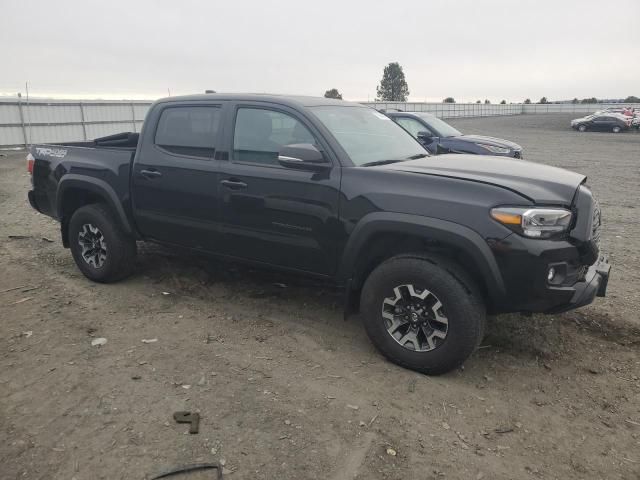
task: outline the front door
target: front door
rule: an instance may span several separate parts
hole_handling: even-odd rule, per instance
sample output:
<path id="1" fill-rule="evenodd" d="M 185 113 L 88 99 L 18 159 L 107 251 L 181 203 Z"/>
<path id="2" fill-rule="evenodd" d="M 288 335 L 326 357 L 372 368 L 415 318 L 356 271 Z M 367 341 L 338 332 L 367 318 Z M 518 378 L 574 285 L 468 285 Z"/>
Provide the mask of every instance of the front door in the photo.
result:
<path id="1" fill-rule="evenodd" d="M 158 125 L 155 132 L 145 134 L 142 147 L 135 160 L 132 177 L 133 206 L 138 229 L 144 237 L 187 247 L 213 251 L 218 250 L 218 170 L 214 156 L 221 132 L 221 105 L 196 105 L 183 104 L 175 106 L 168 105 L 145 121 Z"/>
<path id="2" fill-rule="evenodd" d="M 315 144 L 331 160 L 331 156 L 312 126 L 288 108 L 261 104 L 238 104 L 230 114 L 230 123 L 235 126 L 228 136 L 230 157 L 228 162 L 222 162 L 219 182 L 222 230 L 224 249 L 228 255 L 324 275 L 334 274 L 336 266 L 336 247 L 340 176 L 340 169 L 334 158 L 332 168 L 318 172 L 286 168 L 278 163 L 278 152 L 283 145 L 308 143 Z"/>
<path id="3" fill-rule="evenodd" d="M 394 117 L 395 121 L 406 130 L 424 146 L 431 154 L 447 153 L 439 148 L 439 144 L 440 140 L 432 130 L 415 118 L 402 116 Z M 424 137 L 417 135 L 421 132 L 426 132 L 430 134 L 430 137 Z"/>

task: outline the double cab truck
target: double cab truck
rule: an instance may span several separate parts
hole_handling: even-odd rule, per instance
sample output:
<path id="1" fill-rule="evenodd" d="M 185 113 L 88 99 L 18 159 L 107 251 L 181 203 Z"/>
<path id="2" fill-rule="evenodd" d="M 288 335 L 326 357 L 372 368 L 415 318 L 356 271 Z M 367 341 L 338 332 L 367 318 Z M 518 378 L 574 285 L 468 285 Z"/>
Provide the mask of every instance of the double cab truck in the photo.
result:
<path id="1" fill-rule="evenodd" d="M 32 146 L 27 158 L 33 181 L 28 200 L 35 209 L 60 221 L 62 241 L 85 276 L 98 283 L 121 280 L 133 272 L 137 241 L 151 241 L 330 280 L 345 290 L 345 313 L 359 312 L 371 341 L 390 361 L 429 374 L 440 374 L 460 366 L 482 340 L 486 315 L 508 312 L 558 313 L 588 304 L 605 294 L 610 266 L 599 250 L 601 219 L 598 204 L 581 174 L 512 158 L 458 154 L 432 156 L 398 124 L 374 109 L 345 101 L 305 97 L 209 94 L 161 99 L 151 106 L 140 134 L 124 133 L 87 142 Z"/>

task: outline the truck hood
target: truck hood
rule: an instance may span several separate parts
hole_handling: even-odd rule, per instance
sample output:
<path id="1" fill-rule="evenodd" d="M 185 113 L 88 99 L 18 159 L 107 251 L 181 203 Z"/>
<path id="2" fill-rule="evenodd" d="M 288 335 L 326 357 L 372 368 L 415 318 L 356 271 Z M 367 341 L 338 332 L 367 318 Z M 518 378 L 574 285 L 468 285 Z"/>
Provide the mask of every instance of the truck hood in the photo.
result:
<path id="1" fill-rule="evenodd" d="M 461 135 L 453 138 L 471 142 L 507 148 L 514 150 L 522 150 L 521 146 L 513 142 L 506 140 L 493 137 L 477 135 Z"/>
<path id="2" fill-rule="evenodd" d="M 482 156 L 462 154 L 445 154 L 421 159 L 406 161 L 384 165 L 377 168 L 420 174 L 454 178 L 498 186 L 515 192 L 537 204 L 554 205 L 571 205 L 575 193 L 580 184 L 586 179 L 584 175 L 558 168 L 522 160 L 495 156 Z"/>

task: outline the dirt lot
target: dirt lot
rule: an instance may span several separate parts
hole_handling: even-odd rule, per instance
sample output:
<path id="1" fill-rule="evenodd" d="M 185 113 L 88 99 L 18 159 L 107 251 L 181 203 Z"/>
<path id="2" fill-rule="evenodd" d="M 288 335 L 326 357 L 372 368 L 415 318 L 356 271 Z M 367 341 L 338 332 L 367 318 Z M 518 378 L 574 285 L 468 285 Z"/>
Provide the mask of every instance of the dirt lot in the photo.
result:
<path id="1" fill-rule="evenodd" d="M 31 210 L 25 199 L 29 181 L 21 152 L 0 159 L 0 479 L 142 479 L 178 464 L 223 460 L 229 479 L 638 479 L 640 475 L 640 259 L 639 196 L 640 134 L 579 134 L 568 129 L 566 115 L 528 116 L 459 120 L 452 123 L 469 133 L 490 134 L 522 143 L 526 158 L 587 173 L 603 208 L 605 249 L 611 253 L 613 272 L 608 297 L 578 311 L 556 316 L 504 316 L 491 321 L 486 339 L 464 368 L 443 377 L 426 377 L 387 363 L 371 346 L 357 317 L 342 321 L 340 293 L 302 278 L 264 272 L 172 252 L 156 246 L 141 246 L 136 275 L 120 284 L 96 285 L 83 278 L 60 243 L 57 223 Z M 180 409 L 201 412 L 200 434 L 189 436 L 187 426 L 174 424 L 172 414 Z M 109 340 L 103 347 L 90 346 L 100 336 Z M 215 478 L 199 474 L 179 478 Z"/>

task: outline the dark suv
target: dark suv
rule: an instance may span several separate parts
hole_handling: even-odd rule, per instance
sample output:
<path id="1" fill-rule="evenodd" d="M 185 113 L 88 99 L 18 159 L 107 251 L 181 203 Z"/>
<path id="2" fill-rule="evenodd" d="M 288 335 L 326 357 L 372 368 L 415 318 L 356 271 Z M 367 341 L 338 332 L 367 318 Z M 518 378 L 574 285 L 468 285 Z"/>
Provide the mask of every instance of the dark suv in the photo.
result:
<path id="1" fill-rule="evenodd" d="M 585 305 L 605 294 L 610 265 L 599 255 L 600 209 L 581 174 L 539 164 L 490 156 L 480 162 L 472 155 L 429 156 L 421 145 L 388 117 L 368 107 L 348 102 L 306 97 L 213 94 L 170 98 L 158 101 L 149 109 L 141 134 L 126 133 L 89 142 L 32 146 L 27 160 L 33 183 L 28 199 L 35 209 L 60 221 L 63 245 L 69 248 L 78 267 L 89 279 L 99 282 L 118 281 L 133 272 L 137 240 L 151 241 L 327 279 L 344 288 L 346 312 L 360 310 L 369 338 L 388 358 L 407 367 L 435 375 L 459 366 L 483 339 L 486 312 L 559 312 Z"/>
<path id="2" fill-rule="evenodd" d="M 431 154 L 454 153 L 462 153 L 483 155 L 502 156 L 517 158 L 523 158 L 523 150 L 521 146 L 513 142 L 497 138 L 477 135 L 465 135 L 444 121 L 429 113 L 417 112 L 399 112 L 387 111 L 386 114 L 405 129 L 425 147 Z"/>

